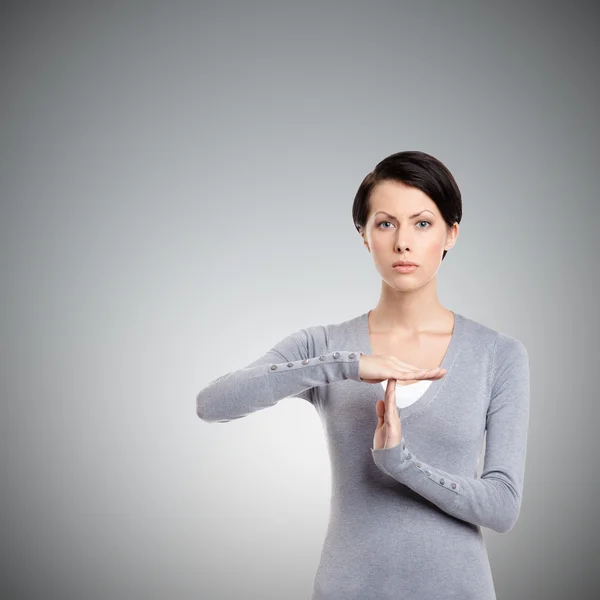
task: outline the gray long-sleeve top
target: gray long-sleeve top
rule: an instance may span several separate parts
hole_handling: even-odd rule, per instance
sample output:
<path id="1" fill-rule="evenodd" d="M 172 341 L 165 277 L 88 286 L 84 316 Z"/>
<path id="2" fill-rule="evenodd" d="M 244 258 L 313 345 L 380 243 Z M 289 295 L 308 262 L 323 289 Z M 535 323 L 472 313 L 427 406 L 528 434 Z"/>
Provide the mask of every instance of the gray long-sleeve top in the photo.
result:
<path id="1" fill-rule="evenodd" d="M 517 522 L 523 494 L 530 400 L 529 358 L 523 342 L 455 312 L 454 330 L 441 366 L 448 371 L 442 379 L 433 381 L 421 397 L 407 407 L 399 409 L 403 437 L 396 447 L 374 450 L 372 444 L 377 421 L 375 403 L 385 396 L 381 384 L 364 383 L 358 375 L 360 354 L 372 354 L 367 313 L 343 322 L 304 328 L 285 337 L 261 357 L 245 367 L 213 379 L 197 396 L 197 415 L 206 422 L 228 422 L 270 406 L 287 397 L 299 397 L 314 405 L 326 431 L 332 478 L 330 520 L 310 600 L 427 600 L 454 598 L 465 600 L 496 600 L 494 584 L 481 526 L 505 534 Z M 485 433 L 487 441 L 481 478 L 476 471 Z"/>

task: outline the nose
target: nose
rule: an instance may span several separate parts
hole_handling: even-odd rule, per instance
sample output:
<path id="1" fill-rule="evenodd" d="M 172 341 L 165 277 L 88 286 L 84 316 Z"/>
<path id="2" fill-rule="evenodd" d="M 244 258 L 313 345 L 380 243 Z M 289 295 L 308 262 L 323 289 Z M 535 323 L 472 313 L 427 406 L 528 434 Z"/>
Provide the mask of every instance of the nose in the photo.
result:
<path id="1" fill-rule="evenodd" d="M 413 245 L 412 243 L 411 232 L 409 231 L 410 227 L 398 227 L 395 243 L 397 251 L 402 252 L 411 249 Z"/>

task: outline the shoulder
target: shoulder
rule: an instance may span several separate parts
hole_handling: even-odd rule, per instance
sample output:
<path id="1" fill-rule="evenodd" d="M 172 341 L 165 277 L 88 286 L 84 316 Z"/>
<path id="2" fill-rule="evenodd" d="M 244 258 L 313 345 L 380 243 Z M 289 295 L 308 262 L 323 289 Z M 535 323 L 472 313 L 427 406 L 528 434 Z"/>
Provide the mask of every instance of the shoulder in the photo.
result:
<path id="1" fill-rule="evenodd" d="M 523 342 L 515 337 L 502 332 L 498 332 L 494 348 L 493 361 L 493 375 L 494 385 L 497 386 L 505 379 L 509 377 L 513 379 L 517 377 L 525 381 L 529 380 L 529 358 L 527 350 Z"/>
<path id="2" fill-rule="evenodd" d="M 526 352 L 524 343 L 519 339 L 504 332 L 484 324 L 468 317 L 461 315 L 467 325 L 468 335 L 474 338 L 481 340 L 487 346 L 491 348 L 495 356 L 501 356 L 505 354 L 518 353 Z"/>
<path id="3" fill-rule="evenodd" d="M 491 351 L 491 386 L 492 396 L 506 389 L 515 389 L 515 386 L 520 386 L 524 389 L 529 387 L 529 358 L 527 350 L 522 340 L 503 331 L 488 326 L 469 319 L 470 328 L 479 337 L 486 340 L 486 345 Z"/>
<path id="4" fill-rule="evenodd" d="M 529 360 L 527 351 L 523 342 L 516 337 L 498 329 L 489 326 L 470 318 L 463 316 L 465 324 L 465 337 L 468 338 L 469 356 L 476 356 L 480 361 L 484 355 L 487 366 L 489 381 L 492 391 L 502 387 L 503 381 L 516 377 L 527 379 L 529 375 Z"/>

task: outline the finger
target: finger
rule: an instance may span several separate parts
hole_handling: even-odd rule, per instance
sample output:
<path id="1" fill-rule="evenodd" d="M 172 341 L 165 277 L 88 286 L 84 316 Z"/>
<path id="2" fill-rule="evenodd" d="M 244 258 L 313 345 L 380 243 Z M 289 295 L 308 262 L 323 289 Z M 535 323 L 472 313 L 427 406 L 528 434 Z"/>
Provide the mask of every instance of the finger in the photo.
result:
<path id="1" fill-rule="evenodd" d="M 398 414 L 396 400 L 396 386 L 397 380 L 391 378 L 388 382 L 388 386 L 386 390 L 386 413 L 385 418 L 390 424 L 393 420 L 398 418 Z"/>
<path id="2" fill-rule="evenodd" d="M 396 402 L 395 397 L 396 386 L 397 380 L 395 379 L 389 379 L 387 383 L 386 392 L 385 397 L 386 409 L 390 409 L 394 407 Z"/>
<path id="3" fill-rule="evenodd" d="M 438 368 L 432 369 L 430 374 L 427 378 L 435 379 L 439 379 L 443 377 L 447 373 L 447 369 L 439 367 Z"/>
<path id="4" fill-rule="evenodd" d="M 406 379 L 439 379 L 446 374 L 447 370 L 440 367 L 438 367 L 431 369 L 424 369 L 420 370 L 410 373 L 406 373 Z"/>

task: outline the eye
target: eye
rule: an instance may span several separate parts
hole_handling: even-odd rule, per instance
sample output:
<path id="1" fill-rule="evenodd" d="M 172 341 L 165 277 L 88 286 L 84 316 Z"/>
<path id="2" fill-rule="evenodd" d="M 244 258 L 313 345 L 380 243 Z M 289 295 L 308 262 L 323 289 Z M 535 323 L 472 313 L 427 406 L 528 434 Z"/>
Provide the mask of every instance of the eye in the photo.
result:
<path id="1" fill-rule="evenodd" d="M 380 228 L 386 229 L 388 227 L 380 227 L 386 223 L 393 224 L 389 221 L 383 221 L 379 223 L 377 227 Z M 430 222 L 426 220 L 422 220 L 418 222 L 418 224 L 425 223 L 429 224 L 427 225 L 430 226 L 431 226 L 431 222 Z M 420 227 L 418 228 L 425 229 L 430 228 L 428 227 Z"/>

